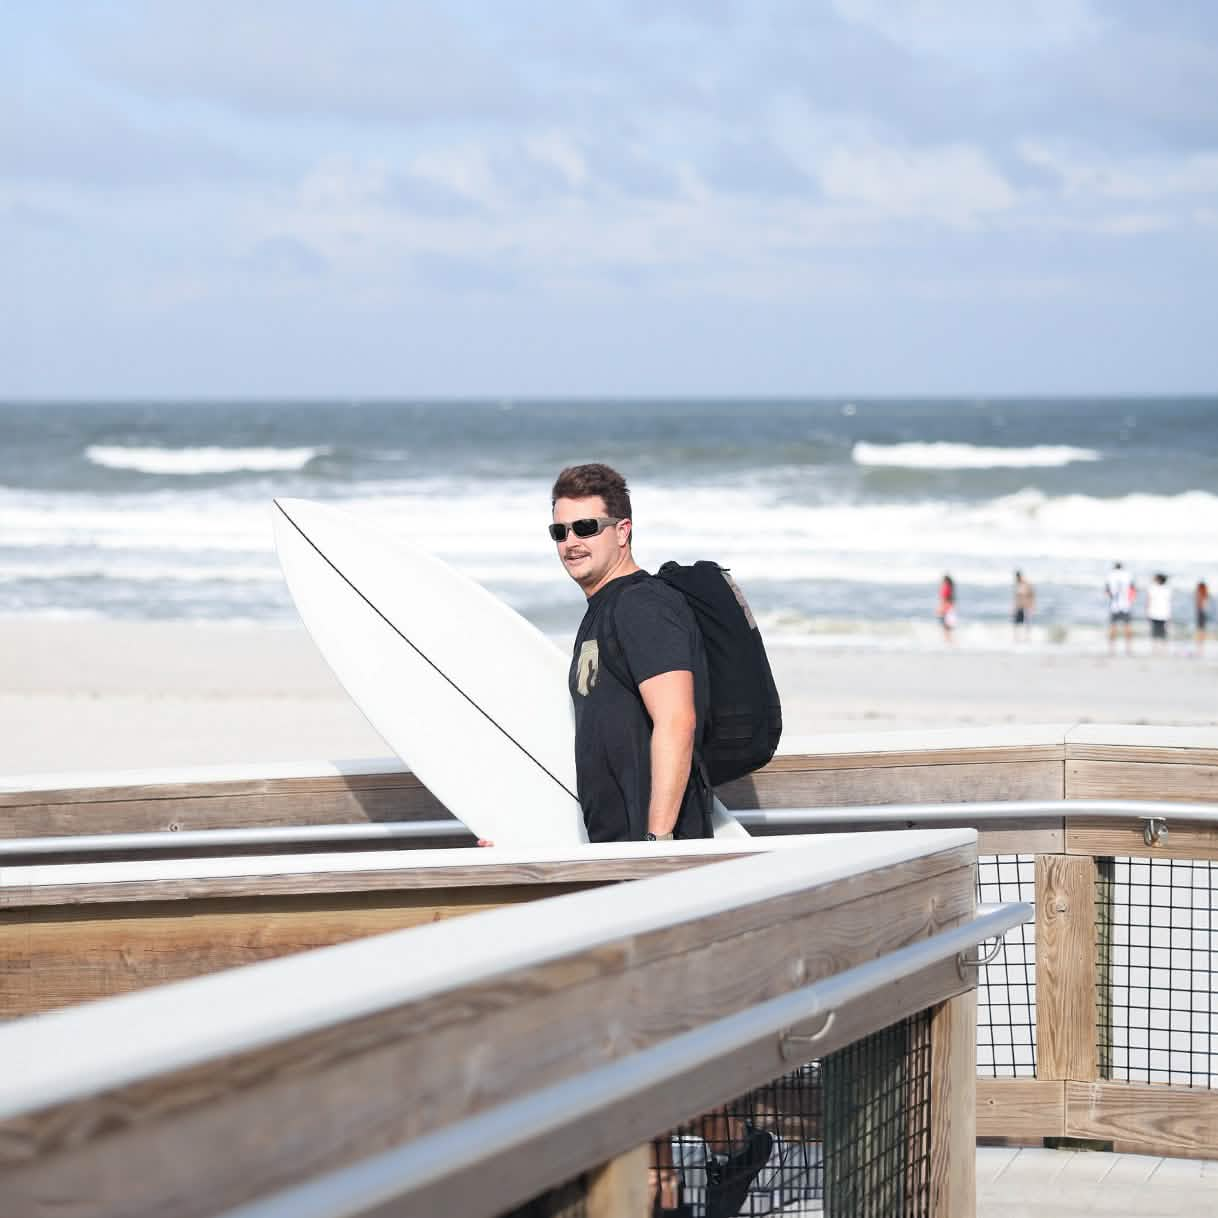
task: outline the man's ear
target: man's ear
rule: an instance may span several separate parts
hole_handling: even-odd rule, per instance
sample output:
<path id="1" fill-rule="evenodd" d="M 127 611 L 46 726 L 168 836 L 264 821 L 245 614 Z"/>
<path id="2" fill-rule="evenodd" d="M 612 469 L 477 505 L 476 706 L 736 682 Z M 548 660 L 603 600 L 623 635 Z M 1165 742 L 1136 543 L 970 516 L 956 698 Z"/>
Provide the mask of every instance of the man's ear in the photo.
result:
<path id="1" fill-rule="evenodd" d="M 632 538 L 632 521 L 628 518 L 619 522 L 619 527 L 624 528 L 623 541 L 624 544 L 629 545 Z"/>

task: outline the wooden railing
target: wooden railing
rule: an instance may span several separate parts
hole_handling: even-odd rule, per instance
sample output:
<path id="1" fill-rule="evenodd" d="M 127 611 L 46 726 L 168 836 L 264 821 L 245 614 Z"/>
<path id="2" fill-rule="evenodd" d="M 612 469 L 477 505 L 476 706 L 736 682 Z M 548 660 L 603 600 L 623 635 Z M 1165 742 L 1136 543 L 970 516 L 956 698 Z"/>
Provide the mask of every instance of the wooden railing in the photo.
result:
<path id="1" fill-rule="evenodd" d="M 379 851 L 337 856 L 310 876 L 318 857 L 245 859 L 235 875 L 133 876 L 113 888 L 100 872 L 80 873 L 58 894 L 50 877 L 27 892 L 0 873 L 0 943 L 9 942 L 0 1010 L 12 1015 L 265 956 L 500 903 L 530 900 L 561 885 L 609 883 L 650 868 L 688 865 L 692 859 L 641 862 L 635 872 L 590 850 L 577 880 L 564 861 L 521 857 L 507 864 L 494 893 L 434 870 L 426 896 L 416 886 L 424 856 Z M 1187 1086 L 1114 1081 L 1100 1051 L 1105 985 L 1096 879 L 1106 859 L 1127 857 L 1190 860 L 1218 860 L 1218 824 L 1169 814 L 1166 832 L 1146 838 L 1147 822 L 1134 812 L 1082 818 L 1067 803 L 1035 817 L 975 820 L 964 807 L 955 819 L 910 813 L 909 826 L 952 823 L 977 828 L 982 856 L 1022 854 L 1034 859 L 1036 1074 L 978 1080 L 978 1133 L 1025 1140 L 1072 1136 L 1153 1153 L 1218 1157 L 1218 1086 L 1212 1078 Z M 821 738 L 796 744 L 758 774 L 721 791 L 728 805 L 743 812 L 853 805 L 859 818 L 833 831 L 874 830 L 866 809 L 879 805 L 1110 799 L 1218 803 L 1218 730 L 1090 725 Z M 135 775 L 128 780 L 13 782 L 0 795 L 0 835 L 11 839 L 44 835 L 303 825 L 425 823 L 449 835 L 457 828 L 413 776 L 389 762 L 359 767 L 292 767 L 280 773 Z M 130 908 L 98 923 L 97 967 L 81 971 L 65 928 L 95 921 L 81 911 L 122 893 Z M 194 937 L 177 903 L 190 893 L 192 900 L 212 899 L 207 933 Z M 44 979 L 31 986 L 29 958 L 11 944 L 34 944 Z M 154 944 L 179 933 L 188 939 L 176 963 Z M 754 833 L 790 832 L 791 826 L 756 825 Z M 1198 998 L 1215 1002 L 1213 977 Z"/>
<path id="2" fill-rule="evenodd" d="M 747 843 L 738 858 L 716 863 L 713 842 L 670 851 L 671 874 L 523 903 L 69 1007 L 0 1026 L 0 1190 L 6 1218 L 70 1212 L 78 1218 L 214 1215 L 496 1214 L 791 1069 L 927 1009 L 931 1092 L 926 1195 L 933 1218 L 962 1218 L 973 1212 L 975 948 L 1028 916 L 1026 906 L 975 911 L 976 835 L 968 829 Z M 112 918 L 129 934 L 143 896 L 204 918 L 201 905 L 246 875 L 195 876 L 173 897 L 141 886 L 181 881 L 112 873 L 77 878 L 123 889 L 119 899 L 81 903 L 90 922 Z M 461 866 L 512 885 L 546 883 L 520 863 L 482 851 L 434 864 L 444 892 L 495 887 L 455 874 Z M 654 859 L 656 852 L 638 844 L 558 865 L 553 883 L 605 883 L 616 869 Z M 645 1158 L 630 1154 L 613 1169 L 630 1177 L 634 1209 L 590 1207 L 590 1216 L 646 1212 L 649 1203 Z M 26 921 L 70 915 L 62 885 L 48 887 L 59 904 L 32 904 L 39 877 L 27 874 Z M 615 1191 L 593 1183 L 594 1199 Z"/>

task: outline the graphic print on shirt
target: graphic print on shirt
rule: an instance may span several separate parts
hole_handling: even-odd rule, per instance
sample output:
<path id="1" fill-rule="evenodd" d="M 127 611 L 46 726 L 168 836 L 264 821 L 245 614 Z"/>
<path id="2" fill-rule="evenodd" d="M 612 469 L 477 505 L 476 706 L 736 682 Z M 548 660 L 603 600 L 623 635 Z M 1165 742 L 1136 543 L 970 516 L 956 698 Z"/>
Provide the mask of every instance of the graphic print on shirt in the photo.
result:
<path id="1" fill-rule="evenodd" d="M 597 682 L 599 675 L 599 652 L 597 639 L 589 639 L 583 643 L 579 654 L 577 670 L 577 690 L 580 695 L 586 697 Z"/>

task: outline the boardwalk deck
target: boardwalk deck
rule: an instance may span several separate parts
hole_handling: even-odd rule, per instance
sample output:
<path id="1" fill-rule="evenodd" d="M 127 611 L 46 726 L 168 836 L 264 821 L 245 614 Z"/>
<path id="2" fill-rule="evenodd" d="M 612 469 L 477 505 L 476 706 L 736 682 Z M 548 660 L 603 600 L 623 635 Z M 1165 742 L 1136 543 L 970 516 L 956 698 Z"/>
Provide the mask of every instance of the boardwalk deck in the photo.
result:
<path id="1" fill-rule="evenodd" d="M 1110 1218 L 1199 1218 L 1218 1214 L 1218 1162 L 1136 1155 L 1035 1148 L 982 1148 L 977 1154 L 978 1218 L 1071 1218 L 1100 1215 Z"/>

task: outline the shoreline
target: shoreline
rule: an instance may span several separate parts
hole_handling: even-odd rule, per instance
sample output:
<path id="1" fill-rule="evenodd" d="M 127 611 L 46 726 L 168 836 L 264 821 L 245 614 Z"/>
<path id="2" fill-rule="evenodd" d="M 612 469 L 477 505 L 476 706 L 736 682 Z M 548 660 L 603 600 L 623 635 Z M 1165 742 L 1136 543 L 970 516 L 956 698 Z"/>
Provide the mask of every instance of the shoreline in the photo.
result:
<path id="1" fill-rule="evenodd" d="M 0 629 L 0 774 L 133 769 L 161 766 L 336 760 L 389 756 L 391 752 L 343 691 L 301 625 L 3 618 Z M 767 645 L 783 704 L 785 736 L 1060 722 L 1195 725 L 1218 723 L 1218 644 L 1201 660 L 1183 655 L 1087 653 L 1041 643 L 995 650 L 969 648 L 907 649 L 775 643 Z"/>

